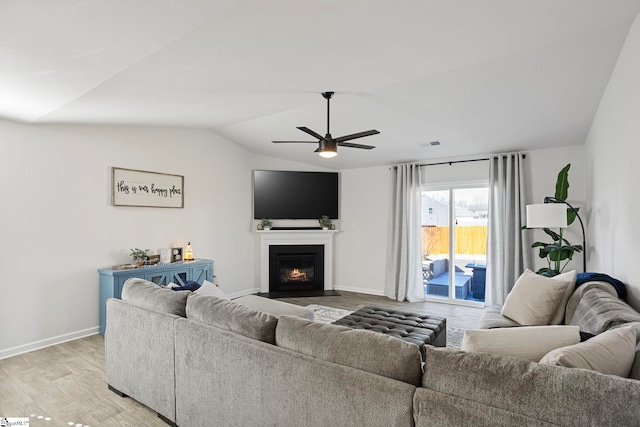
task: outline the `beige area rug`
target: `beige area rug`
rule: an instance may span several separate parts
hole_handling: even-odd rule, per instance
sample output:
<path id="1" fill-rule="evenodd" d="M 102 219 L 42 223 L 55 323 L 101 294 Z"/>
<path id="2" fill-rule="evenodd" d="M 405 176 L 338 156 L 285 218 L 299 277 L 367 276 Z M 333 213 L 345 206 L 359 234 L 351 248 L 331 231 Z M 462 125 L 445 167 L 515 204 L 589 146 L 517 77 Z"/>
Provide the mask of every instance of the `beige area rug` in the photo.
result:
<path id="1" fill-rule="evenodd" d="M 312 304 L 305 306 L 314 312 L 314 319 L 316 322 L 327 323 L 331 323 L 353 312 L 354 311 L 325 306 L 317 304 Z M 462 338 L 465 330 L 457 328 L 447 328 L 447 347 L 460 349 Z"/>
<path id="2" fill-rule="evenodd" d="M 311 309 L 314 313 L 314 319 L 316 322 L 327 323 L 332 323 L 337 320 L 347 315 L 352 313 L 354 311 L 348 310 L 335 308 L 316 304 L 311 304 L 306 306 L 306 308 Z"/>

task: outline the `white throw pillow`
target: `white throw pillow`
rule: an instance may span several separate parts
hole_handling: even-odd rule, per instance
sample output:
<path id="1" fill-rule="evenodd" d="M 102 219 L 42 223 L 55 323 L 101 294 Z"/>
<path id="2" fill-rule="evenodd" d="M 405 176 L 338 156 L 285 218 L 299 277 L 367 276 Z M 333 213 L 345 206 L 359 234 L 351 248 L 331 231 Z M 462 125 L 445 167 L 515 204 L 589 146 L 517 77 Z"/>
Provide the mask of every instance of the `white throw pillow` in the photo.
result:
<path id="1" fill-rule="evenodd" d="M 569 277 L 559 278 L 555 277 L 551 278 L 545 277 L 534 273 L 528 268 L 518 279 L 506 299 L 502 309 L 501 314 L 517 322 L 522 325 L 534 326 L 549 325 L 557 311 L 567 288 L 570 284 Z"/>
<path id="2" fill-rule="evenodd" d="M 558 275 L 553 277 L 553 279 L 558 280 L 568 280 L 569 284 L 566 289 L 562 299 L 556 312 L 552 318 L 550 324 L 555 325 L 562 324 L 565 317 L 566 306 L 569 299 L 575 290 L 576 284 L 577 274 L 575 270 Z"/>
<path id="3" fill-rule="evenodd" d="M 559 366 L 588 369 L 602 373 L 625 377 L 629 376 L 635 358 L 636 334 L 634 327 L 623 327 L 609 330 L 586 341 L 575 345 L 559 348 L 550 352 L 543 357 L 540 363 Z"/>
<path id="4" fill-rule="evenodd" d="M 545 354 L 554 349 L 578 343 L 580 339 L 579 326 L 574 326 L 556 325 L 552 326 L 534 326 L 488 329 L 465 330 L 460 350 L 471 352 L 489 353 L 517 357 L 531 361 L 538 362 Z"/>
<path id="5" fill-rule="evenodd" d="M 209 281 L 205 280 L 201 286 L 194 292 L 201 295 L 205 295 L 217 297 L 217 298 L 229 300 L 230 298 L 217 286 Z"/>

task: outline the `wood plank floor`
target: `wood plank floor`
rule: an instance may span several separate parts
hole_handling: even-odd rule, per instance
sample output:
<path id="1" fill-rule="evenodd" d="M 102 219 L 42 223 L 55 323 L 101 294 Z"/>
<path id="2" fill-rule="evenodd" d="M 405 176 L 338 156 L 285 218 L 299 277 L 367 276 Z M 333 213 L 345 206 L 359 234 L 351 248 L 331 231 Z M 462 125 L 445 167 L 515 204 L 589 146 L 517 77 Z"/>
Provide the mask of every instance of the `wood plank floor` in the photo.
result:
<path id="1" fill-rule="evenodd" d="M 74 426 L 78 427 L 119 426 L 166 426 L 155 413 L 132 399 L 120 397 L 107 389 L 104 367 L 104 341 L 101 336 L 95 335 L 9 358 L 0 361 L 0 417 L 30 417 L 30 426 Z M 476 327 L 481 312 L 480 308 L 428 302 L 411 303 L 394 301 L 384 297 L 341 291 L 342 296 L 303 298 L 286 298 L 281 300 L 300 305 L 317 304 L 351 310 L 355 310 L 367 305 L 398 308 L 445 317 L 449 327 L 467 329 Z"/>

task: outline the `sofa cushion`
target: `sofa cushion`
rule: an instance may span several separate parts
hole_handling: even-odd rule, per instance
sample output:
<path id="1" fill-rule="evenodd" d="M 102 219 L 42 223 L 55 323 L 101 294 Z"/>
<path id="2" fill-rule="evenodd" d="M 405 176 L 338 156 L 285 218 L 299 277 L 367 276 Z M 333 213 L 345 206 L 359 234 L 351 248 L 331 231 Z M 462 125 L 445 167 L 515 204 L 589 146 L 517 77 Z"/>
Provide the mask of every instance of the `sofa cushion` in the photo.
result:
<path id="1" fill-rule="evenodd" d="M 288 315 L 314 320 L 314 313 L 311 309 L 293 304 L 288 303 L 255 295 L 248 295 L 233 300 L 231 301 L 249 308 L 279 317 L 283 315 Z"/>
<path id="2" fill-rule="evenodd" d="M 631 327 L 611 329 L 582 343 L 556 349 L 550 352 L 543 357 L 540 363 L 564 367 L 590 369 L 601 373 L 625 377 L 629 376 L 634 360 L 637 342 L 635 329 Z"/>
<path id="3" fill-rule="evenodd" d="M 629 376 L 629 378 L 637 380 L 640 380 L 640 343 L 639 343 L 636 348 L 634 362 L 631 369 Z"/>
<path id="4" fill-rule="evenodd" d="M 190 319 L 194 320 L 261 341 L 273 344 L 275 343 L 275 329 L 278 319 L 272 315 L 245 307 L 230 301 L 211 296 L 192 293 L 187 299 L 186 308 L 186 317 Z"/>
<path id="5" fill-rule="evenodd" d="M 185 307 L 187 298 L 191 292 L 189 291 L 173 291 L 168 288 L 164 288 L 146 280 L 137 278 L 131 278 L 124 283 L 121 295 L 121 299 L 135 305 L 154 310 L 184 317 L 186 316 Z"/>
<path id="6" fill-rule="evenodd" d="M 460 350 L 471 352 L 491 353 L 522 358 L 530 361 L 537 362 L 551 350 L 580 342 L 580 335 L 578 326 L 567 326 L 556 325 L 552 326 L 526 326 L 515 328 L 481 329 L 465 331 Z"/>
<path id="7" fill-rule="evenodd" d="M 581 298 L 577 302 L 571 301 L 575 306 L 570 322 L 575 325 L 579 325 L 583 331 L 598 335 L 614 327 L 626 324 L 632 322 L 640 322 L 640 314 L 627 304 L 609 291 L 604 289 L 596 281 L 580 286 L 572 298 L 581 295 Z M 577 292 L 584 286 L 590 286 L 583 292 Z"/>
<path id="8" fill-rule="evenodd" d="M 415 385 L 419 385 L 422 373 L 421 366 L 422 359 L 418 346 L 393 337 L 370 331 L 353 329 L 347 327 L 330 324 L 316 323 L 303 319 L 287 316 L 281 316 L 276 329 L 276 344 L 281 347 L 323 360 L 369 372 Z"/>
<path id="9" fill-rule="evenodd" d="M 569 278 L 549 278 L 534 273 L 528 268 L 518 279 L 510 292 L 507 296 L 501 312 L 501 314 L 523 325 L 537 326 L 550 324 L 564 296 L 566 289 L 570 284 Z"/>
<path id="10" fill-rule="evenodd" d="M 434 278 L 438 276 L 447 272 L 448 270 L 448 259 L 438 259 L 440 260 L 435 260 L 430 263 L 429 268 L 432 273 Z"/>
<path id="11" fill-rule="evenodd" d="M 501 307 L 485 307 L 482 312 L 478 325 L 478 329 L 504 328 L 513 327 L 518 327 L 522 325 L 506 317 L 501 314 Z"/>
<path id="12" fill-rule="evenodd" d="M 455 396 L 471 404 L 476 402 L 487 406 L 486 410 L 500 409 L 534 418 L 529 424 L 500 423 L 474 424 L 475 418 L 460 420 L 457 425 L 499 425 L 506 426 L 517 425 L 540 426 L 626 426 L 637 425 L 638 419 L 637 407 L 629 402 L 640 402 L 640 382 L 587 370 L 557 367 L 530 362 L 522 359 L 482 353 L 471 353 L 426 346 L 426 360 L 422 386 L 450 396 Z"/>

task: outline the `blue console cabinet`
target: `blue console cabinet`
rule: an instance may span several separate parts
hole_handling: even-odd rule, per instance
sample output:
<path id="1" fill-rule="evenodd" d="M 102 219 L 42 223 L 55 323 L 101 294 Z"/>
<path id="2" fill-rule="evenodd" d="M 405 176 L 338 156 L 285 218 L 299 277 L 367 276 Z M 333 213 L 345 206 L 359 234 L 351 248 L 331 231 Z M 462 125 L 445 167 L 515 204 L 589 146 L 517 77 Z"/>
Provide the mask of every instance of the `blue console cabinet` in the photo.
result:
<path id="1" fill-rule="evenodd" d="M 155 283 L 160 286 L 165 286 L 172 282 L 182 286 L 188 281 L 195 281 L 201 284 L 206 280 L 212 281 L 213 273 L 213 260 L 198 259 L 193 261 L 143 267 L 139 268 L 122 270 L 116 270 L 109 268 L 99 269 L 99 334 L 103 336 L 106 328 L 106 301 L 110 298 L 121 298 L 121 293 L 123 285 L 129 278 L 141 278 L 149 281 Z"/>

